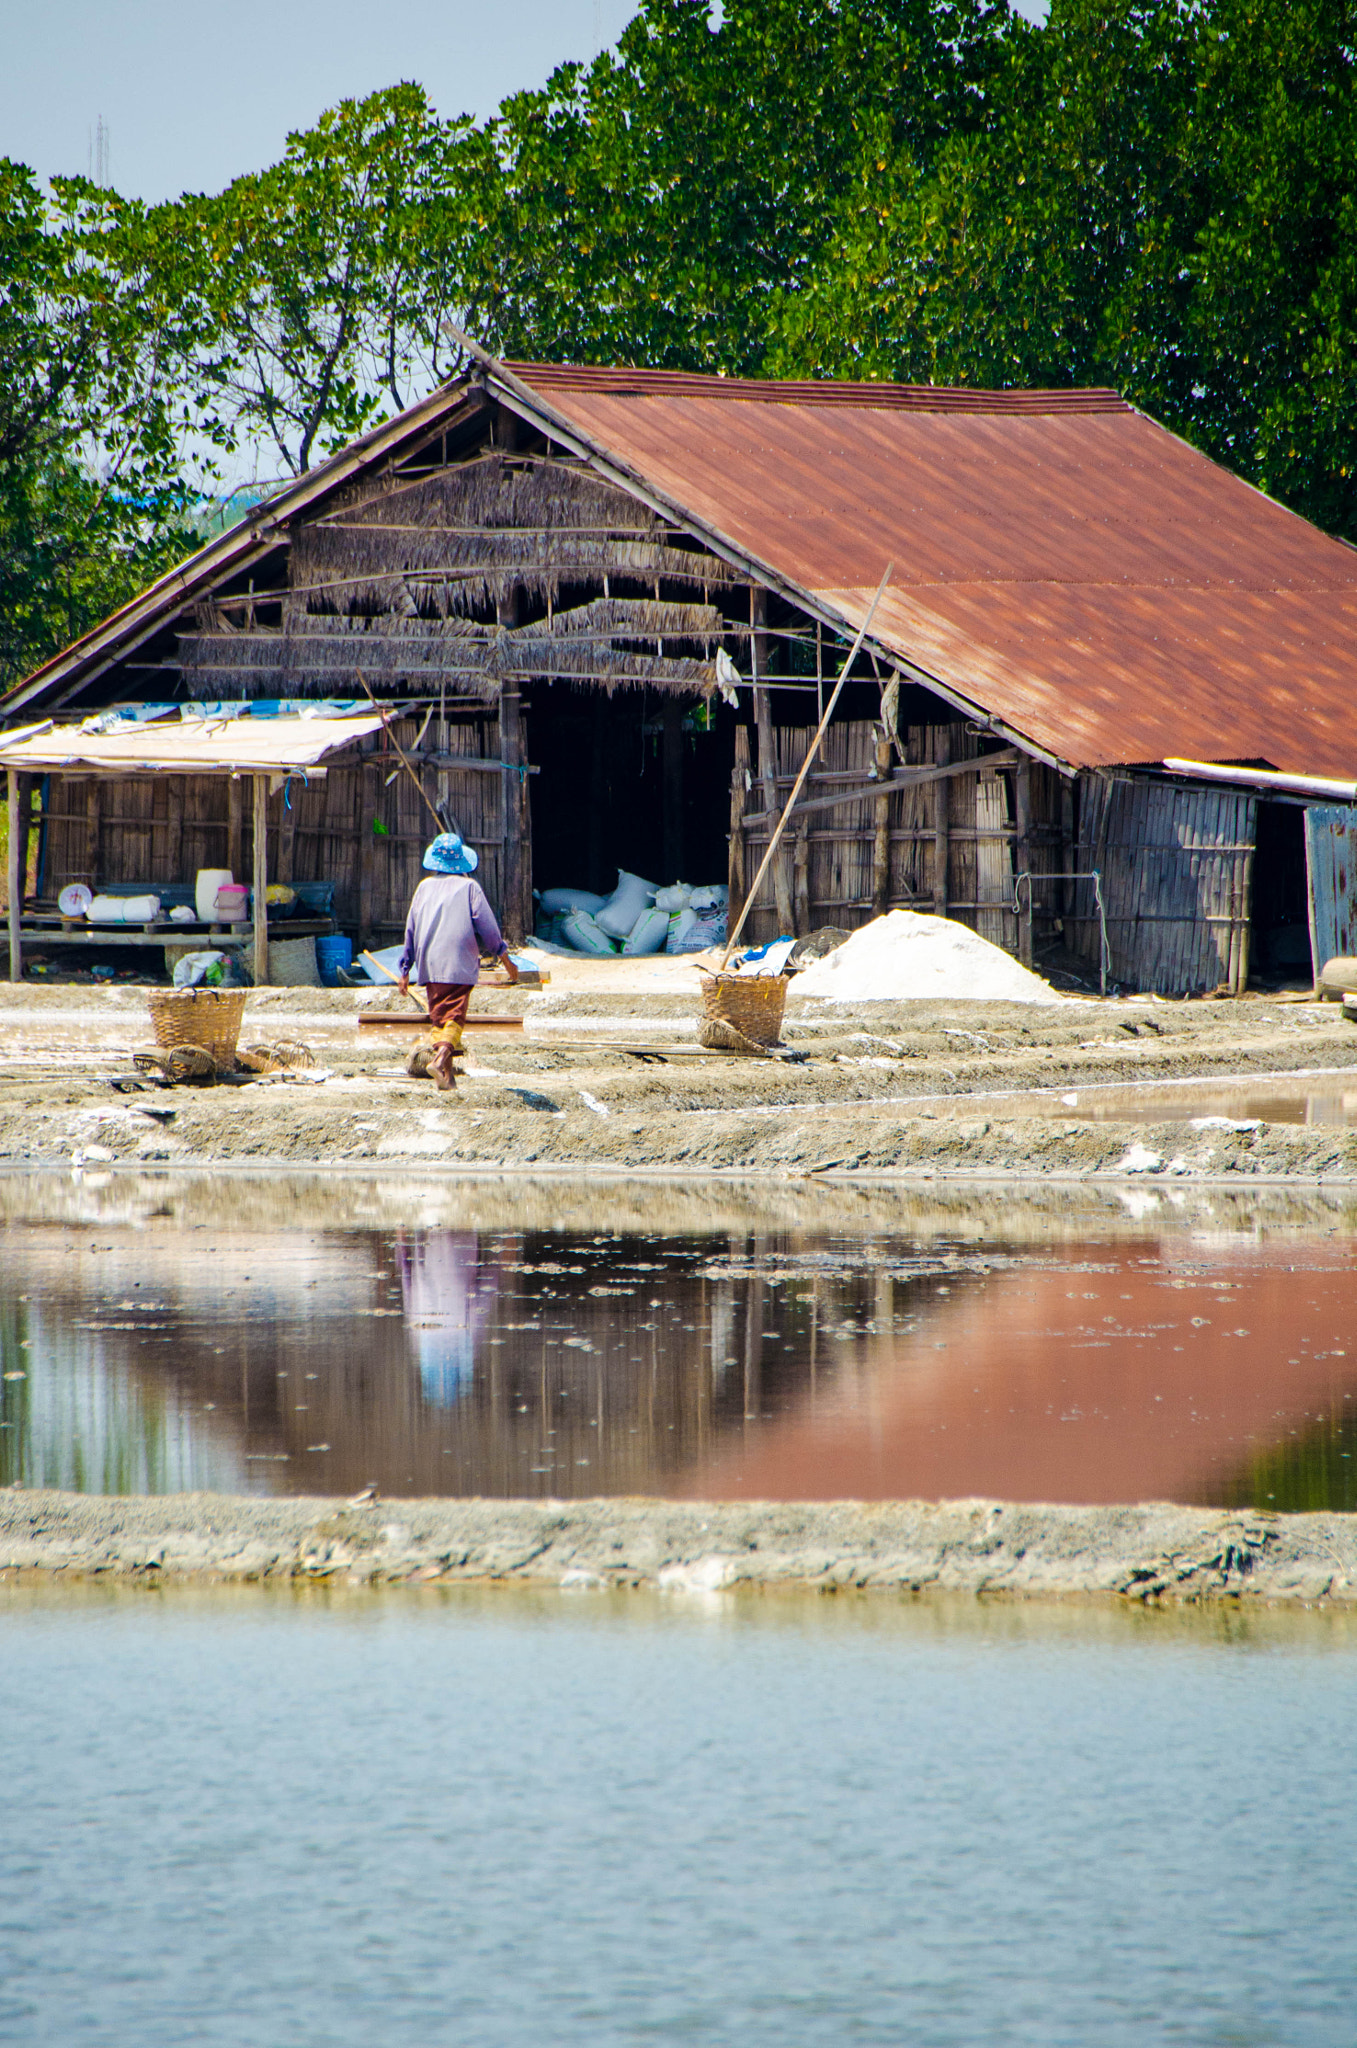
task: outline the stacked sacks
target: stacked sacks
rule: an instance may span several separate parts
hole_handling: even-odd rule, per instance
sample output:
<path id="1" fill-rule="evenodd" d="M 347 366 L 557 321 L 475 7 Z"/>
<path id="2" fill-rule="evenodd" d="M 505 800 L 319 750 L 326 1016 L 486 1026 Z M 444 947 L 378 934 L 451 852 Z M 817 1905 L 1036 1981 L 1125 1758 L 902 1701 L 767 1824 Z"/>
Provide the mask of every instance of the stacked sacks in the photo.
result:
<path id="1" fill-rule="evenodd" d="M 719 884 L 690 889 L 686 906 L 672 919 L 667 949 L 672 953 L 700 952 L 725 941 L 727 934 L 728 910 L 728 890 Z"/>
<path id="2" fill-rule="evenodd" d="M 728 892 L 723 886 L 694 887 L 681 882 L 660 889 L 634 874 L 619 869 L 617 886 L 606 899 L 584 890 L 561 888 L 544 891 L 538 896 L 537 938 L 599 957 L 618 952 L 631 958 L 662 952 L 696 952 L 725 941 Z"/>
<path id="3" fill-rule="evenodd" d="M 590 917 L 601 908 L 607 899 L 588 890 L 569 888 L 556 888 L 536 893 L 537 911 L 535 922 L 535 937 L 549 944 L 574 943 L 563 935 L 563 924 L 568 917 L 582 913 Z M 591 946 L 582 950 L 595 950 Z"/>

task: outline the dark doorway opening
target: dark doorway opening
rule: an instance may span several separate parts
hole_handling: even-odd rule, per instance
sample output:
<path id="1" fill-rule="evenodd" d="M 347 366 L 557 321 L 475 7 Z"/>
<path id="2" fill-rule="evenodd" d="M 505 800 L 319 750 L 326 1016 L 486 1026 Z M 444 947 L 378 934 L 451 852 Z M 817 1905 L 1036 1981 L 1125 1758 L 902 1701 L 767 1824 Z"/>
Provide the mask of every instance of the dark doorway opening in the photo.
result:
<path id="1" fill-rule="evenodd" d="M 1257 804 L 1256 854 L 1254 862 L 1250 959 L 1251 979 L 1273 984 L 1312 981 L 1315 973 L 1309 932 L 1308 875 L 1305 849 L 1303 806 L 1263 801 Z"/>
<path id="2" fill-rule="evenodd" d="M 693 884 L 724 883 L 727 877 L 730 792 L 736 713 L 720 702 L 623 689 L 610 697 L 601 689 L 554 683 L 533 685 L 526 691 L 528 759 L 541 771 L 530 778 L 533 880 L 536 890 L 569 885 L 609 894 L 621 868 L 662 886 L 680 879 Z"/>

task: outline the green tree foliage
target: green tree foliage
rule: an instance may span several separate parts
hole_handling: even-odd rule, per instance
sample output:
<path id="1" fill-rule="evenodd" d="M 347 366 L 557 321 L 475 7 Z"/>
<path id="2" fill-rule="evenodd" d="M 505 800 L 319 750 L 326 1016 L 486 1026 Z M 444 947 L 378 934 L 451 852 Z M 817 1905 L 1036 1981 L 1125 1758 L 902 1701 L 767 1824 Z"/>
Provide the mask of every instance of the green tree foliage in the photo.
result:
<path id="1" fill-rule="evenodd" d="M 185 419 L 187 366 L 195 338 L 155 221 L 144 210 L 82 179 L 57 180 L 45 194 L 26 167 L 0 159 L 0 690 L 129 596 L 182 550 L 181 438 Z"/>
<path id="2" fill-rule="evenodd" d="M 239 178 L 215 197 L 186 198 L 173 209 L 176 237 L 191 255 L 195 294 L 206 339 L 201 358 L 201 393 L 209 416 L 236 440 L 257 443 L 266 462 L 299 474 L 382 416 L 427 393 L 458 361 L 442 330 L 449 313 L 468 317 L 459 283 L 469 266 L 458 232 L 463 216 L 451 168 L 459 152 L 468 170 L 485 146 L 467 122 L 441 123 L 418 85 L 403 84 L 329 110 L 313 130 L 289 136 L 283 160 L 263 172 Z"/>
<path id="3" fill-rule="evenodd" d="M 947 139 L 926 179 L 907 160 L 865 165 L 838 217 L 832 256 L 800 290 L 779 293 L 778 334 L 764 361 L 768 371 L 994 385 L 1110 383 L 1230 467 L 1331 529 L 1357 538 L 1357 51 L 1357 11 L 1348 0 L 1212 0 L 1203 5 L 1110 6 L 1099 0 L 1057 0 L 1046 28 L 1009 42 L 1010 69 L 996 87 L 984 133 Z"/>
<path id="4" fill-rule="evenodd" d="M 439 119 L 413 83 L 343 103 L 289 142 L 280 162 L 213 195 L 146 210 L 78 179 L 40 189 L 22 166 L 0 163 L 0 679 L 16 676 L 143 581 L 183 544 L 186 458 L 216 447 L 255 451 L 265 472 L 298 473 L 460 366 L 448 318 L 507 355 L 772 375 L 845 376 L 994 385 L 1110 383 L 1232 468 L 1338 533 L 1357 531 L 1357 0 L 1054 0 L 1049 22 L 1035 29 L 997 0 L 731 0 L 716 26 L 704 0 L 644 0 L 614 53 L 560 69 L 541 91 L 513 95 L 487 123 Z"/>
<path id="5" fill-rule="evenodd" d="M 987 96 L 1014 22 L 999 0 L 731 0 L 714 32 L 705 0 L 646 0 L 612 54 L 558 70 L 543 91 L 509 98 L 485 132 L 494 153 L 459 167 L 461 190 L 481 232 L 466 244 L 477 266 L 468 282 L 491 341 L 508 354 L 732 371 L 758 371 L 776 340 L 776 294 L 791 291 L 830 256 L 840 207 L 864 161 L 908 164 L 922 175 L 946 137 L 971 134 L 987 120 Z"/>

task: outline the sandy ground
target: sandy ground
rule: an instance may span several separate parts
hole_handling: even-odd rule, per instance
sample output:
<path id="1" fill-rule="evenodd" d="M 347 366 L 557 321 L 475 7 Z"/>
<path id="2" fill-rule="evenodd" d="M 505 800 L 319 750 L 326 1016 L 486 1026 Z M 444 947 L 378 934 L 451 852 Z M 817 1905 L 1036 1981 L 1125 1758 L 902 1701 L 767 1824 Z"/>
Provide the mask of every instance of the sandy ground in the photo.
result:
<path id="1" fill-rule="evenodd" d="M 1065 999 L 1047 1006 L 930 1002 L 831 1007 L 790 996 L 784 1038 L 800 1060 L 755 1060 L 697 1050 L 697 975 L 689 961 L 551 962 L 552 986 L 542 994 L 481 988 L 471 1014 L 521 1015 L 522 1031 L 472 1030 L 462 1083 L 451 1097 L 403 1073 L 415 1035 L 357 1026 L 360 1008 L 404 1009 L 396 994 L 264 989 L 250 997 L 241 1043 L 301 1037 L 319 1062 L 303 1079 L 119 1095 L 108 1084 L 151 1039 L 143 988 L 0 986 L 0 1162 L 15 1166 L 255 1166 L 760 1176 L 1105 1179 L 1168 1183 L 1357 1180 L 1357 1132 L 1335 1123 L 1278 1123 L 1247 1108 L 1268 1076 L 1265 1092 L 1357 1089 L 1357 1034 L 1336 1005 L 1263 997 L 1185 1002 Z M 626 1047 L 658 1047 L 667 1057 L 643 1064 Z M 1103 1103 L 1105 1121 L 1083 1120 L 1092 1102 Z"/>
<path id="2" fill-rule="evenodd" d="M 562 1587 L 639 1586 L 708 1597 L 739 1588 L 812 1587 L 823 1591 L 946 1592 L 1015 1597 L 1099 1597 L 1150 1603 L 1357 1603 L 1357 1516 L 1333 1514 L 1275 1516 L 1182 1508 L 1166 1504 L 1102 1508 L 962 1502 L 685 1504 L 643 1500 L 574 1502 L 257 1500 L 213 1495 L 115 1499 L 10 1489 L 0 1492 L 0 1580 L 52 1575 L 150 1580 L 321 1580 L 373 1584 L 478 1580 L 529 1581 Z"/>

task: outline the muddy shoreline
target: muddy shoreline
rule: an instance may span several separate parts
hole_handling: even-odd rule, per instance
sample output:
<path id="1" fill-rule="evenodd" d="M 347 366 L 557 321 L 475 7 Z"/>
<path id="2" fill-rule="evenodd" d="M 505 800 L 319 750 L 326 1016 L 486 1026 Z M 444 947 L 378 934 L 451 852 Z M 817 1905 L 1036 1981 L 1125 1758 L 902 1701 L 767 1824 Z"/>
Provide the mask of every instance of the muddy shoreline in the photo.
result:
<path id="1" fill-rule="evenodd" d="M 690 1594 L 793 1587 L 827 1592 L 946 1593 L 1012 1598 L 1092 1598 L 1143 1603 L 1357 1604 L 1357 1516 L 1328 1513 L 1281 1516 L 1153 1504 L 1094 1508 L 982 1501 L 688 1504 L 656 1500 L 513 1501 L 397 1500 L 357 1504 L 319 1498 L 259 1499 L 214 1495 L 112 1498 L 10 1489 L 0 1493 L 0 1583 L 42 1579 L 361 1584 L 520 1582 L 561 1588 L 640 1587 Z"/>
<path id="2" fill-rule="evenodd" d="M 1357 1182 L 1357 1127 L 1282 1119 L 1282 1100 L 1320 1091 L 1357 1096 L 1357 1032 L 1334 1005 L 1260 997 L 1231 1001 L 1069 1000 L 1048 1006 L 928 1002 L 835 1008 L 790 998 L 784 1034 L 794 1062 L 699 1055 L 693 999 L 677 993 L 479 991 L 472 1009 L 523 1018 L 522 1030 L 472 1029 L 462 1083 L 452 1097 L 403 1072 L 413 1036 L 358 1025 L 362 1010 L 393 1010 L 399 999 L 319 990 L 260 990 L 250 999 L 241 1042 L 303 1038 L 318 1062 L 310 1078 L 120 1094 L 111 1085 L 148 1037 L 144 992 L 131 987 L 85 992 L 24 989 L 0 992 L 0 1167 L 226 1167 L 567 1175 L 990 1181 L 1069 1180 L 1225 1187 L 1283 1181 L 1313 1186 Z M 626 1047 L 657 1046 L 667 1057 L 643 1064 Z"/>

